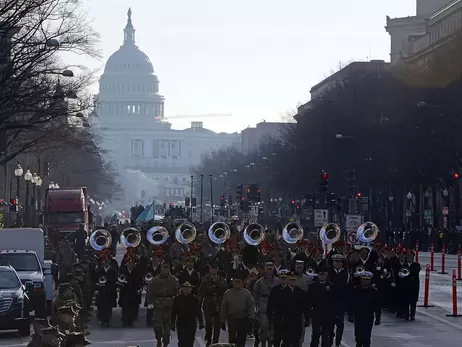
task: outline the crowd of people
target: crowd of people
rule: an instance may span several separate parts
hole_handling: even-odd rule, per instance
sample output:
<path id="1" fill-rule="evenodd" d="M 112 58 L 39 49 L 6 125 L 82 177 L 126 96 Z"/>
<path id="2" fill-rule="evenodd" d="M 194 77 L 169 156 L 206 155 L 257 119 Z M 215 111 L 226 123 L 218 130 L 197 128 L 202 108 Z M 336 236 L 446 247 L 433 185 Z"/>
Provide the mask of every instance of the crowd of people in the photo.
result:
<path id="1" fill-rule="evenodd" d="M 146 325 L 153 328 L 157 347 L 167 347 L 171 340 L 171 332 L 176 331 L 179 347 L 193 347 L 197 330 L 205 329 L 205 340 L 207 347 L 220 342 L 220 338 L 226 330 L 228 342 L 238 347 L 244 347 L 249 336 L 254 338 L 254 346 L 299 347 L 306 340 L 310 340 L 310 347 L 341 346 L 345 319 L 354 324 L 354 337 L 358 347 L 370 347 L 373 326 L 381 324 L 382 309 L 393 313 L 397 319 L 414 320 L 419 292 L 419 278 L 420 266 L 414 259 L 415 253 L 400 247 L 391 247 L 375 242 L 371 247 L 353 248 L 340 241 L 333 243 L 328 254 L 317 245 L 302 239 L 294 244 L 288 244 L 281 238 L 269 236 L 258 245 L 245 244 L 236 224 L 232 225 L 230 237 L 223 244 L 213 244 L 207 235 L 207 227 L 197 225 L 197 234 L 192 242 L 183 243 L 172 236 L 163 244 L 151 243 L 146 233 L 153 225 L 144 225 L 139 231 L 140 242 L 134 247 L 127 247 L 120 265 L 114 258 L 114 246 L 96 250 L 87 249 L 79 258 L 71 257 L 70 245 L 65 242 L 59 243 L 59 249 L 49 255 L 57 261 L 57 279 L 59 291 L 54 301 L 51 318 L 41 330 L 35 330 L 34 339 L 40 339 L 44 346 L 49 334 L 66 346 L 87 346 L 85 327 L 91 315 L 93 297 L 95 293 L 96 319 L 102 328 L 113 324 L 113 308 L 121 307 L 121 326 L 130 328 L 138 318 L 140 307 L 146 307 Z M 311 337 L 305 336 L 305 329 L 311 325 Z"/>

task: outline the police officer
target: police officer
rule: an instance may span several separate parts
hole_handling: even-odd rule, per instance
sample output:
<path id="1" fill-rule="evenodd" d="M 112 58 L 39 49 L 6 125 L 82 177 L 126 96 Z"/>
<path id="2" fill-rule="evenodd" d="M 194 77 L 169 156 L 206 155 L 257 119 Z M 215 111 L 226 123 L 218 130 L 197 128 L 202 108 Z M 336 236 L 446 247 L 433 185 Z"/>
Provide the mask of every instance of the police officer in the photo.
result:
<path id="1" fill-rule="evenodd" d="M 357 347 L 371 347 L 371 335 L 375 316 L 375 325 L 381 325 L 381 311 L 380 296 L 378 290 L 372 286 L 373 273 L 366 271 L 359 275 L 360 279 L 360 285 L 354 288 L 350 302 L 354 320 L 354 329 L 356 344 Z"/>
<path id="2" fill-rule="evenodd" d="M 192 294 L 192 285 L 188 282 L 183 282 L 181 293 L 174 299 L 173 304 L 171 320 L 171 327 L 173 331 L 177 329 L 178 343 L 178 347 L 194 347 L 195 335 L 197 327 L 197 322 L 199 322 L 199 329 L 201 330 L 204 328 L 202 311 L 199 300 L 196 296 Z"/>
<path id="3" fill-rule="evenodd" d="M 203 309 L 205 318 L 205 337 L 206 345 L 209 346 L 212 344 L 218 343 L 220 335 L 220 311 L 223 294 L 228 288 L 225 278 L 218 275 L 218 265 L 214 263 L 209 266 L 209 273 L 201 281 L 199 289 L 199 299 Z"/>
<path id="4" fill-rule="evenodd" d="M 171 319 L 171 315 L 174 298 L 179 292 L 180 289 L 178 281 L 170 272 L 170 265 L 167 261 L 161 264 L 161 273 L 151 281 L 148 286 L 147 301 L 149 309 L 154 309 L 153 314 L 153 328 L 157 342 L 157 347 L 167 347 L 170 341 Z"/>

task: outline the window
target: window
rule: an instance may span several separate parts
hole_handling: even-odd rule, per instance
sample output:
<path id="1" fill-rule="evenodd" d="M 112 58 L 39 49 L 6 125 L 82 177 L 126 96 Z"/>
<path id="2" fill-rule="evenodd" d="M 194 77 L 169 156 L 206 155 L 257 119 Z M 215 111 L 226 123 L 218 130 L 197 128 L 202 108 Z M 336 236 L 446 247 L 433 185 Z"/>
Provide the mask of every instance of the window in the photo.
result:
<path id="1" fill-rule="evenodd" d="M 18 289 L 21 285 L 21 283 L 15 272 L 11 271 L 0 271 L 0 290 L 11 289 Z"/>
<path id="2" fill-rule="evenodd" d="M 84 223 L 84 216 L 83 212 L 57 212 L 55 213 L 49 213 L 47 217 L 47 220 L 49 224 L 79 224 Z"/>
<path id="3" fill-rule="evenodd" d="M 132 140 L 132 156 L 137 157 L 142 157 L 143 155 L 143 141 L 141 140 Z"/>
<path id="4" fill-rule="evenodd" d="M 41 270 L 37 257 L 34 253 L 2 253 L 0 256 L 0 266 L 5 266 L 10 265 L 17 271 L 31 271 L 36 272 Z"/>

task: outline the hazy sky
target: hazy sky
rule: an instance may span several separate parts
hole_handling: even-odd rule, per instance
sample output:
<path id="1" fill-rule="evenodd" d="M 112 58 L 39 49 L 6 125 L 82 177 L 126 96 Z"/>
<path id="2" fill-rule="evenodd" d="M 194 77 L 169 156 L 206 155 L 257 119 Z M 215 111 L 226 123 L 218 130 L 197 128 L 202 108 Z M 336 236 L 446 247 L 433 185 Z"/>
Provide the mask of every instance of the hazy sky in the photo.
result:
<path id="1" fill-rule="evenodd" d="M 300 103 L 308 101 L 310 88 L 323 79 L 342 61 L 380 59 L 389 60 L 390 37 L 385 30 L 386 16 L 399 17 L 415 14 L 415 0 L 289 0 L 283 1 L 269 0 L 84 0 L 90 17 L 94 22 L 95 29 L 102 35 L 101 48 L 104 57 L 103 61 L 84 61 L 89 67 L 102 69 L 106 60 L 122 43 L 128 8 L 132 8 L 132 17 L 136 32 L 136 43 L 150 58 L 160 81 L 160 90 L 166 99 L 165 107 L 166 117 L 184 114 L 231 113 L 233 117 L 195 119 L 204 121 L 204 126 L 212 130 L 229 132 L 238 131 L 262 121 L 279 121 L 281 116 L 294 109 Z M 176 128 L 186 128 L 192 119 L 171 121 Z"/>

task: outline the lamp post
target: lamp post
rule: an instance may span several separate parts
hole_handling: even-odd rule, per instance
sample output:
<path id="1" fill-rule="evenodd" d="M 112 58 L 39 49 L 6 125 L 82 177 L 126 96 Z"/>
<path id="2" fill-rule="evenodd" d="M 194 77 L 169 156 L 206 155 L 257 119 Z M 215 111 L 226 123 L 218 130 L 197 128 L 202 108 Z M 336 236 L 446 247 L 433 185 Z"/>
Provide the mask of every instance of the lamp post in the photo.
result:
<path id="1" fill-rule="evenodd" d="M 411 220 L 412 211 L 411 213 L 412 207 L 412 201 L 413 195 L 410 191 L 406 194 L 407 202 L 408 200 L 406 214 L 407 224 L 406 222 L 407 230 L 405 231 L 409 231 L 412 227 L 412 218 Z"/>
<path id="2" fill-rule="evenodd" d="M 214 222 L 214 206 L 213 201 L 214 203 L 213 194 L 213 179 L 212 174 L 209 174 L 210 190 L 210 194 L 211 212 L 211 220 L 213 224 Z"/>
<path id="3" fill-rule="evenodd" d="M 36 206 L 36 210 L 35 219 L 36 225 L 37 227 L 40 223 L 41 203 L 41 190 L 42 180 L 38 175 L 35 183 L 37 191 Z"/>
<path id="4" fill-rule="evenodd" d="M 193 193 L 194 177 L 195 176 L 191 175 L 190 190 L 190 213 L 191 223 L 193 220 L 193 210 L 192 205 Z"/>
<path id="5" fill-rule="evenodd" d="M 20 220 L 21 222 L 19 211 L 19 205 L 20 185 L 20 180 L 23 174 L 23 170 L 21 166 L 18 161 L 16 168 L 14 169 L 14 174 L 16 178 L 16 209 L 17 207 L 16 215 L 16 222 L 18 228 L 20 225 Z"/>
<path id="6" fill-rule="evenodd" d="M 31 181 L 32 185 L 31 204 L 32 210 L 29 217 L 28 218 L 35 228 L 36 218 L 35 219 L 36 212 L 36 183 L 38 178 L 37 173 L 34 172 L 32 175 Z M 30 217 L 34 216 L 33 217 L 33 218 Z"/>
<path id="7" fill-rule="evenodd" d="M 203 219 L 203 191 L 204 177 L 202 173 L 200 176 L 200 223 L 202 223 Z"/>
<path id="8" fill-rule="evenodd" d="M 29 186 L 31 182 L 33 176 L 29 169 L 28 168 L 26 172 L 24 175 L 24 179 L 26 183 L 25 202 L 25 208 L 24 221 L 27 226 L 28 226 L 29 222 L 30 211 L 29 196 Z"/>

